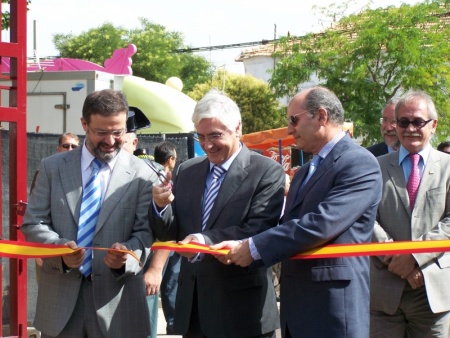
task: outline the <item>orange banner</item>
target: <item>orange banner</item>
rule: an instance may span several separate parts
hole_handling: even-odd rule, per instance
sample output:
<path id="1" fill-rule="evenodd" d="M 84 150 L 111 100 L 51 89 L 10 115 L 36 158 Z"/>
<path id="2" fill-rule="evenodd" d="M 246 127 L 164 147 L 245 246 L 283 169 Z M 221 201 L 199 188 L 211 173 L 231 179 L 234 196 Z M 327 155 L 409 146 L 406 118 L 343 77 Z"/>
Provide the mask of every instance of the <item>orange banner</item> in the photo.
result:
<path id="1" fill-rule="evenodd" d="M 370 256 L 383 255 L 406 254 L 432 252 L 443 252 L 450 251 L 450 240 L 431 240 L 429 241 L 406 241 L 375 243 L 347 244 L 333 244 L 310 250 L 295 255 L 290 259 L 304 259 L 327 258 L 333 258 L 351 256 Z M 184 245 L 172 242 L 156 242 L 152 245 L 151 249 L 155 250 L 162 249 L 170 250 L 178 252 L 197 252 L 209 254 L 218 254 L 223 255 L 228 253 L 229 249 L 216 250 L 212 250 L 209 246 L 197 243 L 191 243 Z"/>

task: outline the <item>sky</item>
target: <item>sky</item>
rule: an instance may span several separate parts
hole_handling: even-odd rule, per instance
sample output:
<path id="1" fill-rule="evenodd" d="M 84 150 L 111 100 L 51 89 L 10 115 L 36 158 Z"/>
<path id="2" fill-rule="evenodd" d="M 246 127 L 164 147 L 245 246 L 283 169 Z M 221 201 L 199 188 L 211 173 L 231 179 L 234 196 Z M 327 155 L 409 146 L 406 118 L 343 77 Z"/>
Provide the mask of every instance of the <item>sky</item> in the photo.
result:
<path id="1" fill-rule="evenodd" d="M 36 42 L 37 57 L 59 56 L 52 40 L 55 34 L 78 34 L 100 26 L 106 22 L 129 29 L 141 27 L 137 18 L 143 17 L 156 24 L 162 25 L 169 31 L 176 31 L 183 34 L 185 44 L 194 47 L 206 47 L 269 40 L 290 34 L 296 36 L 303 35 L 310 32 L 319 31 L 330 24 L 318 10 L 313 10 L 311 2 L 298 0 L 279 0 L 275 1 L 243 0 L 140 0 L 33 0 L 29 6 L 27 21 L 27 56 L 31 57 L 35 55 L 33 49 Z M 197 53 L 208 59 L 218 68 L 225 68 L 228 72 L 243 73 L 243 63 L 234 61 L 240 52 L 251 47 L 244 47 Z M 418 0 L 372 0 L 372 8 L 385 7 L 392 5 L 398 6 L 402 3 L 415 4 Z M 329 8 L 333 4 L 342 2 L 339 0 L 314 0 L 316 6 Z M 367 4 L 368 0 L 354 0 L 353 10 Z M 36 26 L 36 40 L 34 40 L 34 26 Z"/>

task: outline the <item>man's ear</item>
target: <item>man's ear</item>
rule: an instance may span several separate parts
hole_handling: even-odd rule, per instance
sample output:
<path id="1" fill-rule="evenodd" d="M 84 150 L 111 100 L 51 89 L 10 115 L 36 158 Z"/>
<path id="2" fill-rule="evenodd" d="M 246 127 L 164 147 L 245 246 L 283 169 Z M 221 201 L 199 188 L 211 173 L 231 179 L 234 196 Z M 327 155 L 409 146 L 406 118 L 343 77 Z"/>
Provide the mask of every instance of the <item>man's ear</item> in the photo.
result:
<path id="1" fill-rule="evenodd" d="M 326 124 L 328 120 L 328 114 L 325 108 L 319 108 L 316 113 L 318 120 L 319 121 L 323 124 Z"/>

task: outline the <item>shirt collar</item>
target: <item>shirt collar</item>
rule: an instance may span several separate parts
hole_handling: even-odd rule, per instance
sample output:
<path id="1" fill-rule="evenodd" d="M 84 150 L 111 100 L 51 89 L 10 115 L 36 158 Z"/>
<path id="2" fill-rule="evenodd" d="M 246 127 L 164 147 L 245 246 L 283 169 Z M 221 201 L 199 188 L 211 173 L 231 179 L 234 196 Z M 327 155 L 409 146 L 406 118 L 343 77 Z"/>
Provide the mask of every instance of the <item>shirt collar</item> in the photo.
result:
<path id="1" fill-rule="evenodd" d="M 238 150 L 234 153 L 223 163 L 220 165 L 227 171 L 228 171 L 231 165 L 234 160 L 238 155 L 242 149 L 242 144 L 243 143 L 239 142 L 239 146 Z M 210 162 L 210 172 L 214 166 L 214 164 Z"/>
<path id="2" fill-rule="evenodd" d="M 431 150 L 431 146 L 429 143 L 425 148 L 418 152 L 422 159 L 424 164 L 425 165 Z M 399 160 L 398 164 L 401 165 L 403 161 L 410 153 L 401 145 L 399 149 Z"/>

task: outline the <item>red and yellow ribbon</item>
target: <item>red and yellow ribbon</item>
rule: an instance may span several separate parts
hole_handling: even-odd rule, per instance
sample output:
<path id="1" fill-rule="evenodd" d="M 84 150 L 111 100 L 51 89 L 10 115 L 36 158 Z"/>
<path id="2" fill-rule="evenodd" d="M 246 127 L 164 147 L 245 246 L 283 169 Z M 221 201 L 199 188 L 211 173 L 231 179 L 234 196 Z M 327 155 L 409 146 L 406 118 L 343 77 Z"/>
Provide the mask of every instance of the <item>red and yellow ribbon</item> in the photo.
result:
<path id="1" fill-rule="evenodd" d="M 68 255 L 82 249 L 89 249 L 87 248 L 79 248 L 75 250 L 65 245 L 44 244 L 28 242 L 0 240 L 0 257 L 13 258 L 45 258 Z M 125 253 L 129 254 L 138 261 L 140 261 L 139 259 L 133 251 L 107 248 L 92 247 L 93 250 L 113 251 Z"/>
<path id="2" fill-rule="evenodd" d="M 405 254 L 435 252 L 445 252 L 450 251 L 450 240 L 431 240 L 427 241 L 405 241 L 378 243 L 344 244 L 333 244 L 310 250 L 295 255 L 290 259 L 336 258 L 339 257 L 384 255 Z M 0 240 L 0 257 L 13 258 L 44 258 L 68 255 L 73 253 L 80 249 L 74 250 L 65 245 L 57 245 L 15 241 Z M 207 254 L 224 255 L 228 253 L 229 249 L 213 250 L 207 245 L 192 242 L 184 245 L 173 242 L 155 242 L 150 249 L 155 250 L 159 250 L 164 249 L 179 252 L 205 253 Z M 138 261 L 140 261 L 133 251 L 125 250 L 114 250 L 110 248 L 106 248 L 92 247 L 93 250 L 115 251 L 129 254 Z"/>
<path id="3" fill-rule="evenodd" d="M 450 251 L 450 240 L 430 240 L 428 241 L 406 241 L 375 243 L 347 244 L 333 244 L 310 250 L 295 255 L 290 259 L 304 259 L 327 258 L 332 258 L 354 256 L 370 256 L 383 255 L 406 254 L 432 252 L 443 252 Z M 229 249 L 212 250 L 209 246 L 197 243 L 190 243 L 184 245 L 172 242 L 155 242 L 152 247 L 153 250 L 165 249 L 180 252 L 197 252 L 209 254 L 223 255 L 228 253 Z"/>

